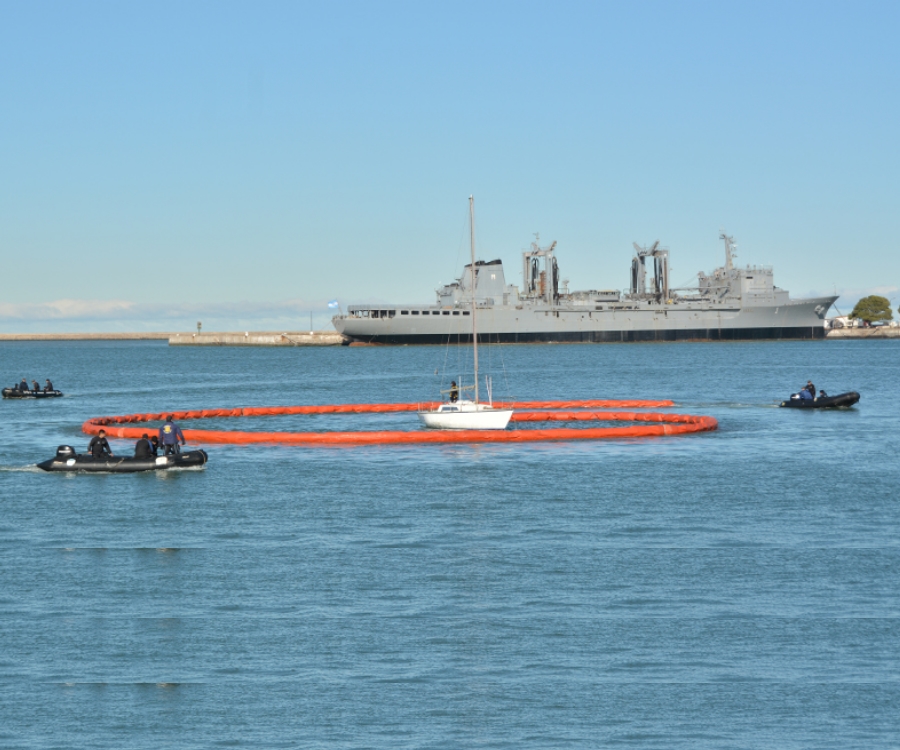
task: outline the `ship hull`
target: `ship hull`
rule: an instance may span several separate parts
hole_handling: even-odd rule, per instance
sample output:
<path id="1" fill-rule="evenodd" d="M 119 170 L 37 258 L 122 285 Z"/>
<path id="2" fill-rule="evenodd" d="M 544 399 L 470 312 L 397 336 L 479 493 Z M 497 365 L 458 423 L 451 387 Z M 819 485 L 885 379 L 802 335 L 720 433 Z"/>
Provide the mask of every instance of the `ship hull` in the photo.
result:
<path id="1" fill-rule="evenodd" d="M 460 402 L 458 406 L 451 404 L 444 404 L 437 410 L 417 412 L 424 426 L 433 429 L 468 430 L 505 430 L 514 412 L 508 409 L 496 409 L 480 404 L 476 407 L 470 402 Z M 458 407 L 459 411 L 451 411 Z"/>
<path id="2" fill-rule="evenodd" d="M 836 297 L 795 300 L 783 306 L 720 309 L 682 308 L 671 306 L 627 310 L 585 311 L 553 308 L 530 310 L 497 307 L 478 309 L 479 340 L 502 343 L 610 343 L 643 342 L 790 340 L 811 340 L 825 338 L 824 315 Z M 439 317 L 434 311 L 438 308 L 421 308 L 419 316 L 398 308 L 393 316 L 371 318 L 337 315 L 333 324 L 348 342 L 401 345 L 406 344 L 440 344 L 448 341 L 471 342 L 470 320 L 452 310 L 442 310 Z"/>
<path id="3" fill-rule="evenodd" d="M 810 327 L 727 329 L 647 330 L 576 332 L 568 331 L 527 333 L 523 332 L 489 332 L 479 333 L 479 342 L 502 343 L 606 343 L 732 341 L 775 340 L 809 340 L 825 338 L 824 327 Z M 344 334 L 347 343 L 364 343 L 390 345 L 412 345 L 445 344 L 451 336 L 454 342 L 471 343 L 471 334 L 415 334 L 398 332 L 394 333 L 370 333 Z"/>

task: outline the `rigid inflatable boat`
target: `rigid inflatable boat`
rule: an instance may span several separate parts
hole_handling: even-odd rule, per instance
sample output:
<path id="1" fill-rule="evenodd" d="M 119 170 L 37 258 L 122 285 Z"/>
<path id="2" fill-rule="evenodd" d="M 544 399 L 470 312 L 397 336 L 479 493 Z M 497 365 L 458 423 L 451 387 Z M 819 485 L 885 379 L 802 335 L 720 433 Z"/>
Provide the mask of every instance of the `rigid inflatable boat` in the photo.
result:
<path id="1" fill-rule="evenodd" d="M 781 402 L 780 406 L 784 407 L 810 409 L 811 408 L 831 408 L 850 407 L 857 403 L 860 399 L 860 394 L 856 392 L 849 392 L 833 396 L 826 396 L 813 399 L 801 399 L 799 394 L 792 394 L 789 400 Z"/>
<path id="2" fill-rule="evenodd" d="M 51 398 L 64 396 L 62 392 L 57 390 L 49 391 L 35 390 L 29 390 L 23 391 L 16 388 L 4 388 L 2 391 L 2 398 L 18 399 L 35 398 Z"/>
<path id="3" fill-rule="evenodd" d="M 89 454 L 76 454 L 72 446 L 58 446 L 56 457 L 37 464 L 40 469 L 53 472 L 93 472 L 126 473 L 180 468 L 199 467 L 205 464 L 209 458 L 203 449 L 187 451 L 170 455 L 145 458 L 125 457 L 119 456 L 96 458 Z"/>

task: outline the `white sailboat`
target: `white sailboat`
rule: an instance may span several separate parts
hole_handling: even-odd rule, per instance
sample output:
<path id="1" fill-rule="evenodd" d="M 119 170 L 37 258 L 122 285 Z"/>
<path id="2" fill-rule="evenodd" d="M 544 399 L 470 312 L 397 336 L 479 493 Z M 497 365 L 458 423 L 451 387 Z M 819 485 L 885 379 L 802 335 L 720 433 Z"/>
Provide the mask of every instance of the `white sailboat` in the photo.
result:
<path id="1" fill-rule="evenodd" d="M 435 410 L 418 410 L 418 416 L 426 427 L 440 429 L 502 430 L 506 428 L 513 413 L 513 409 L 498 409 L 493 406 L 490 386 L 488 385 L 488 403 L 479 403 L 479 380 L 476 289 L 475 241 L 474 234 L 474 198 L 469 196 L 471 267 L 471 310 L 474 368 L 474 385 L 460 388 L 453 388 L 446 392 L 450 397 L 450 401 L 440 404 Z M 474 390 L 474 399 L 458 399 L 459 391 Z"/>

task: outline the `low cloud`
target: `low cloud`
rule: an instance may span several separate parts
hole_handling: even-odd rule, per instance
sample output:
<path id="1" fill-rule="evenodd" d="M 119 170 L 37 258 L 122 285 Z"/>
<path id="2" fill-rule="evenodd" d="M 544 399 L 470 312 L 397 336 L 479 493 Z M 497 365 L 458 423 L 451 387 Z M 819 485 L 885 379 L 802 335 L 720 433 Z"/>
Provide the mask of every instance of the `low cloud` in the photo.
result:
<path id="1" fill-rule="evenodd" d="M 222 317 L 263 318 L 300 315 L 328 310 L 327 302 L 319 301 L 290 300 L 278 302 L 240 302 L 236 303 L 176 304 L 137 303 L 121 300 L 86 300 L 65 299 L 44 303 L 0 303 L 0 320 L 9 321 L 66 320 L 83 321 L 108 320 L 144 320 L 148 317 L 165 320 L 201 317 L 218 318 Z"/>
<path id="2" fill-rule="evenodd" d="M 117 318 L 130 316 L 136 307 L 134 303 L 116 300 L 78 300 L 65 299 L 46 303 L 0 303 L 0 320 L 40 320 Z"/>
<path id="3" fill-rule="evenodd" d="M 331 317 L 338 311 L 328 308 L 326 300 L 289 300 L 269 302 L 186 303 L 137 303 L 124 300 L 92 300 L 65 299 L 42 303 L 0 303 L 0 333 L 137 332 L 153 331 L 168 332 L 194 330 L 200 320 L 205 331 L 268 330 L 291 331 L 310 330 L 331 330 Z"/>

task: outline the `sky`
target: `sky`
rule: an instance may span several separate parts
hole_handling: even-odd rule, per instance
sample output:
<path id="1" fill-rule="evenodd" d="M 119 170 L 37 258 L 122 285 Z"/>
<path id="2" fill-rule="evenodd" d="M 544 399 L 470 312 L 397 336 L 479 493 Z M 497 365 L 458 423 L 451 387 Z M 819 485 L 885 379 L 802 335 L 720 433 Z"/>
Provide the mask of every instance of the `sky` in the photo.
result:
<path id="1" fill-rule="evenodd" d="M 0 0 L 0 332 L 183 330 L 202 320 L 204 330 L 298 330 L 329 325 L 328 301 L 431 303 L 437 287 L 458 277 L 466 258 L 468 195 L 475 195 L 478 256 L 504 259 L 508 282 L 520 284 L 520 254 L 539 232 L 542 246 L 556 239 L 560 271 L 572 289 L 626 288 L 633 242 L 669 247 L 673 282 L 681 285 L 723 263 L 722 229 L 737 238 L 739 264 L 774 265 L 776 284 L 798 297 L 838 292 L 843 313 L 862 295 L 879 292 L 900 306 L 900 95 L 900 3 L 894 2 L 417 2 L 20 2 Z"/>

